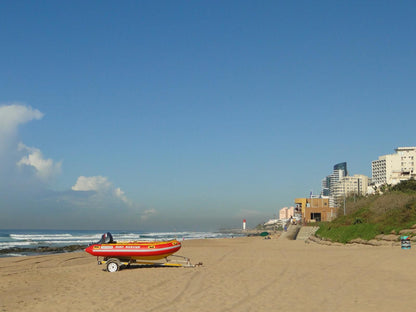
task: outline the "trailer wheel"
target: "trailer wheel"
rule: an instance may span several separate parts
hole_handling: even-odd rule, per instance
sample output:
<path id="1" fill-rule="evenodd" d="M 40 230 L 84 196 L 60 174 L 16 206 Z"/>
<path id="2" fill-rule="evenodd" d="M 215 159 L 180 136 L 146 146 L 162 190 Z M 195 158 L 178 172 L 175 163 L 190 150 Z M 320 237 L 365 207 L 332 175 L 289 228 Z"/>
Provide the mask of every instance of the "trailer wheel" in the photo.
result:
<path id="1" fill-rule="evenodd" d="M 119 271 L 120 267 L 120 261 L 119 263 L 118 259 L 110 259 L 109 261 L 108 259 L 106 266 L 107 264 L 107 271 L 112 273 L 115 272 Z"/>

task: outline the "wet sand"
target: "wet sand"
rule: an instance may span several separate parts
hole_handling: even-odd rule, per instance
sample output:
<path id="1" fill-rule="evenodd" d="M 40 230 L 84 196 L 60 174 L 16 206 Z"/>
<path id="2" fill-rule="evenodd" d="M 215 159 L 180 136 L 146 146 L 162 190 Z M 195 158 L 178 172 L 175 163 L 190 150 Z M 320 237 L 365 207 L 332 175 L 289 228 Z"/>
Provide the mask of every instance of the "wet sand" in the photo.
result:
<path id="1" fill-rule="evenodd" d="M 104 266 L 98 266 L 94 257 L 84 252 L 0 259 L 0 311 L 180 311 L 184 312 L 207 311 L 404 311 L 414 311 L 416 304 L 414 293 L 416 277 L 416 253 L 415 249 L 403 250 L 398 247 L 346 246 L 327 246 L 283 239 L 266 240 L 260 237 L 245 237 L 241 238 L 195 240 L 185 241 L 182 248 L 177 254 L 190 257 L 193 263 L 203 262 L 202 266 L 191 268 L 150 268 L 134 267 L 114 273 L 103 272 Z"/>

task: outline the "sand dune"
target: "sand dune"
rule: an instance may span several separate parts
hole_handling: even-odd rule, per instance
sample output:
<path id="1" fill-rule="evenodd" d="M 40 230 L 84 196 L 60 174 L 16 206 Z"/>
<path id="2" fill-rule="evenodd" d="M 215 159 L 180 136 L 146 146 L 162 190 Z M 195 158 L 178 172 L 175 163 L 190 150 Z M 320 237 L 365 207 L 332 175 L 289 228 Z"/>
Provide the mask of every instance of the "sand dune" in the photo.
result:
<path id="1" fill-rule="evenodd" d="M 416 274 L 415 264 L 416 256 L 414 249 L 402 250 L 398 247 L 342 246 L 325 246 L 295 241 L 271 239 L 265 240 L 259 237 L 214 239 L 186 241 L 178 254 L 190 257 L 193 262 L 203 262 L 203 266 L 192 268 L 145 268 L 135 267 L 114 273 L 103 272 L 104 266 L 97 266 L 95 257 L 82 252 L 64 254 L 0 259 L 0 311 L 202 311 L 276 311 L 285 310 L 298 311 L 307 309 L 313 311 L 414 311 L 416 304 L 414 289 Z"/>

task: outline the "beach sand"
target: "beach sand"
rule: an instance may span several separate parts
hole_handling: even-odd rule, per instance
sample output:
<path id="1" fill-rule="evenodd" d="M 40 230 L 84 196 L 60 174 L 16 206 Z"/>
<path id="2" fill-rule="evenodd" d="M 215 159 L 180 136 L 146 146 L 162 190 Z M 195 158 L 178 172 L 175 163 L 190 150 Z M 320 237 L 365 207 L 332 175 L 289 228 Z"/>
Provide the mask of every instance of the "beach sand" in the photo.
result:
<path id="1" fill-rule="evenodd" d="M 203 262 L 202 266 L 191 268 L 142 268 L 134 267 L 114 273 L 103 272 L 104 266 L 97 265 L 96 258 L 84 252 L 0 259 L 0 311 L 161 311 L 211 311 L 395 311 L 414 311 L 416 307 L 415 287 L 416 279 L 416 253 L 414 249 L 402 250 L 398 247 L 346 246 L 329 246 L 275 238 L 268 240 L 258 237 L 196 240 L 185 241 L 178 254 L 188 256 L 194 263 Z"/>

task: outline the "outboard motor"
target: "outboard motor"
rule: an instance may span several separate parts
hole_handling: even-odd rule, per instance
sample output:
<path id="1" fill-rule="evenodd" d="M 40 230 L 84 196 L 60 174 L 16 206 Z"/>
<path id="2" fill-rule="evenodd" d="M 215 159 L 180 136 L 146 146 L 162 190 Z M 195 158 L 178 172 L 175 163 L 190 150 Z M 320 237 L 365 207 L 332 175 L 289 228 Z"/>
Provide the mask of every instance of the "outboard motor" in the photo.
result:
<path id="1" fill-rule="evenodd" d="M 106 244 L 115 242 L 113 240 L 112 234 L 109 232 L 105 233 L 104 233 L 101 238 L 99 242 L 96 243 L 98 244 Z"/>

